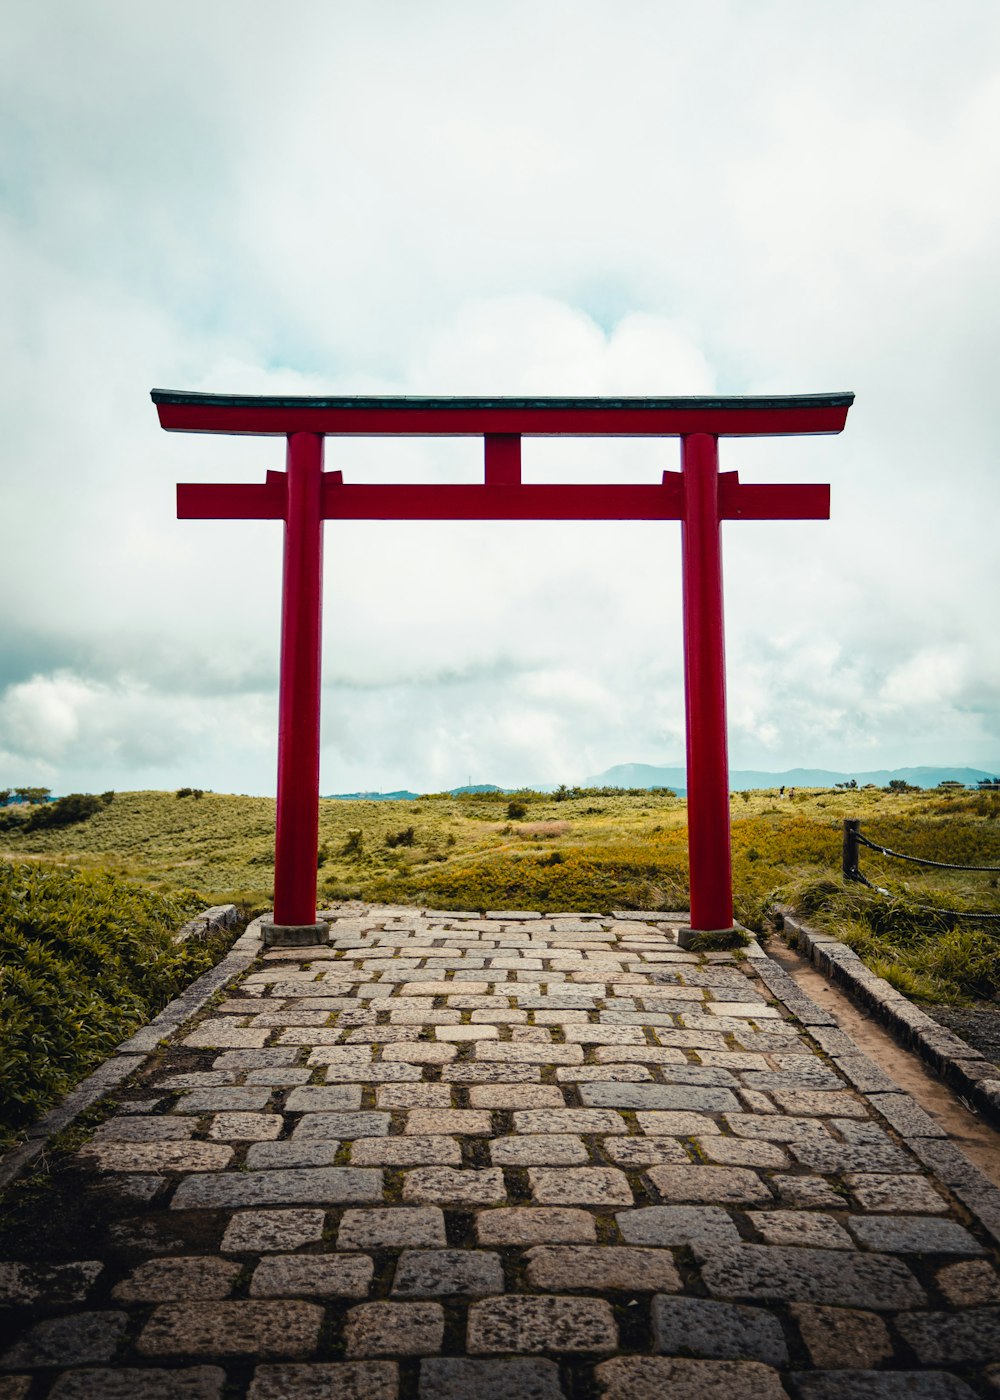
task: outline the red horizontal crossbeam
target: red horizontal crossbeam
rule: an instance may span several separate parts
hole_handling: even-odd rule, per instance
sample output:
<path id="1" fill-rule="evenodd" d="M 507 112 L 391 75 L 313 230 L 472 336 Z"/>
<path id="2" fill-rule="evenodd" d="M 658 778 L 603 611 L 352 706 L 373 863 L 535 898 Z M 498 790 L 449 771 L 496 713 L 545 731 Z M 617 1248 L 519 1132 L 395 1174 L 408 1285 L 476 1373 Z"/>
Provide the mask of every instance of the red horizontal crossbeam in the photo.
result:
<path id="1" fill-rule="evenodd" d="M 333 398 L 232 396 L 152 390 L 161 426 L 167 430 L 258 435 L 287 435 L 299 432 L 334 435 L 407 436 L 475 436 L 493 434 L 532 436 L 682 436 L 698 432 L 718 436 L 741 436 L 839 433 L 844 427 L 852 393 L 771 397 L 739 397 L 527 399 L 497 398 L 338 397 Z"/>
<path id="2" fill-rule="evenodd" d="M 574 485 L 546 484 L 524 485 L 449 485 L 369 484 L 347 485 L 324 481 L 321 510 L 325 519 L 496 520 L 582 520 L 679 519 L 682 512 L 682 488 L 678 473 L 673 481 L 664 485 Z"/>
<path id="3" fill-rule="evenodd" d="M 736 471 L 719 474 L 719 518 L 757 520 L 830 519 L 830 487 L 826 484 L 740 484 Z"/>
<path id="4" fill-rule="evenodd" d="M 323 519 L 388 520 L 635 520 L 682 519 L 684 512 L 684 483 L 680 473 L 666 473 L 660 485 L 627 484 L 613 485 L 343 484 L 340 472 L 323 473 L 321 492 L 321 513 Z M 734 472 L 720 475 L 719 519 L 829 519 L 830 488 L 825 485 L 740 485 Z M 284 519 L 286 507 L 285 473 L 270 472 L 265 485 L 183 484 L 177 487 L 178 518 Z"/>
<path id="5" fill-rule="evenodd" d="M 287 509 L 287 473 L 268 470 L 265 484 L 178 484 L 177 489 L 177 519 L 222 518 L 243 519 L 285 519 Z"/>

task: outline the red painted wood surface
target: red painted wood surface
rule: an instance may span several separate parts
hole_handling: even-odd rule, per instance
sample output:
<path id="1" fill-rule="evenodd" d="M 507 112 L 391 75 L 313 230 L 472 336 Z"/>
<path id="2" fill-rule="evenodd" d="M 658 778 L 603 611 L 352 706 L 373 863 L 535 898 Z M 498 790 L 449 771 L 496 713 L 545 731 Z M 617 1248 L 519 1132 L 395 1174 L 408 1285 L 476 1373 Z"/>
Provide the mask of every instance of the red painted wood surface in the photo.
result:
<path id="1" fill-rule="evenodd" d="M 282 519 L 286 522 L 283 579 L 274 922 L 282 925 L 315 922 L 319 775 L 322 566 L 323 519 L 500 520 L 676 519 L 681 521 L 691 909 L 691 926 L 698 931 L 730 928 L 732 911 L 722 574 L 720 528 L 722 519 L 826 519 L 830 512 L 829 486 L 742 484 L 735 471 L 718 473 L 719 435 L 840 432 L 853 395 L 803 396 L 782 400 L 258 400 L 154 391 L 161 423 L 172 430 L 287 435 L 287 472 L 268 471 L 263 484 L 214 485 L 184 484 L 177 486 L 178 518 Z M 327 433 L 389 435 L 484 435 L 484 483 L 480 485 L 352 484 L 322 469 L 323 437 Z M 522 485 L 520 435 L 681 435 L 682 472 L 664 472 L 660 484 Z"/>
<path id="2" fill-rule="evenodd" d="M 701 931 L 730 929 L 733 921 L 731 868 L 722 576 L 717 439 L 705 433 L 683 438 L 684 515 L 682 522 L 682 558 L 686 723 L 688 830 L 691 928 Z"/>
<path id="3" fill-rule="evenodd" d="M 289 436 L 287 451 L 287 513 L 284 541 L 279 714 L 274 923 L 282 925 L 309 925 L 316 921 L 316 898 L 320 741 L 322 561 L 321 491 L 323 440 L 321 435 L 298 433 Z"/>
<path id="4" fill-rule="evenodd" d="M 521 482 L 521 437 L 515 434 L 489 434 L 484 437 L 484 459 L 485 483 L 487 487 L 500 486 L 519 486 Z"/>
<path id="5" fill-rule="evenodd" d="M 578 520 L 679 519 L 681 514 L 681 474 L 672 472 L 670 482 L 663 485 L 572 485 L 550 484 L 511 485 L 433 484 L 324 484 L 323 515 L 327 519 L 492 520 Z"/>
<path id="6" fill-rule="evenodd" d="M 382 399 L 349 398 L 312 400 L 189 394 L 153 390 L 162 428 L 178 431 L 284 435 L 299 431 L 336 435 L 481 436 L 489 434 L 533 436 L 679 436 L 696 432 L 727 436 L 837 433 L 843 429 L 853 395 L 794 396 L 784 399 L 651 399 L 505 400 L 388 398 Z"/>
<path id="7" fill-rule="evenodd" d="M 344 484 L 341 472 L 323 472 L 321 506 L 323 519 L 498 520 L 632 520 L 681 519 L 683 515 L 682 473 L 665 472 L 662 485 L 518 485 L 513 463 L 492 464 L 487 459 L 487 472 L 493 471 L 492 484 Z M 821 485 L 753 485 L 737 483 L 735 472 L 719 475 L 719 514 L 722 519 L 829 519 L 829 487 Z M 267 484 L 182 484 L 177 487 L 178 518 L 284 519 L 285 513 L 285 473 L 269 472 Z"/>

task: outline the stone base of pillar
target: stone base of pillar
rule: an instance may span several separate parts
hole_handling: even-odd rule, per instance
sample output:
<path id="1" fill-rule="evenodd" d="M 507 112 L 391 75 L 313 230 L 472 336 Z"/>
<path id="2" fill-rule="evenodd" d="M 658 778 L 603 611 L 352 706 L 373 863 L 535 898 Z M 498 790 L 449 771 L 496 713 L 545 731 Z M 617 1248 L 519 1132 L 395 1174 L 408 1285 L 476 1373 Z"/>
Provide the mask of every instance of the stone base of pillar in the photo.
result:
<path id="1" fill-rule="evenodd" d="M 306 925 L 281 925 L 265 922 L 261 924 L 262 941 L 266 947 L 295 947 L 327 944 L 329 935 L 329 924 L 322 922 Z"/>
<path id="2" fill-rule="evenodd" d="M 677 942 L 679 948 L 692 951 L 707 952 L 723 951 L 747 946 L 751 940 L 749 934 L 737 924 L 730 928 L 721 930 L 695 930 L 689 927 L 683 927 L 678 930 Z"/>

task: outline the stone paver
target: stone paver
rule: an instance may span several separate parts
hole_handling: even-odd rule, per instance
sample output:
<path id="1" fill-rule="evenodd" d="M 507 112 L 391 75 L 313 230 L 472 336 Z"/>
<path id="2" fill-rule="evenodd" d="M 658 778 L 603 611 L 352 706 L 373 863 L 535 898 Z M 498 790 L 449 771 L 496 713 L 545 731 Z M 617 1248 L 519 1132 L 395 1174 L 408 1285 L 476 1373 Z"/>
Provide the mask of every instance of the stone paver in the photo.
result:
<path id="1" fill-rule="evenodd" d="M 926 1178 L 913 1175 L 890 1175 L 871 1173 L 846 1173 L 844 1180 L 855 1199 L 864 1210 L 880 1212 L 945 1212 L 948 1208 L 947 1203 Z"/>
<path id="2" fill-rule="evenodd" d="M 127 1324 L 127 1314 L 119 1311 L 96 1311 L 79 1313 L 43 1320 L 34 1325 L 28 1333 L 0 1356 L 0 1368 L 67 1366 L 109 1361 L 114 1354 Z"/>
<path id="3" fill-rule="evenodd" d="M 508 1297 L 472 1304 L 469 1310 L 467 1348 L 471 1353 L 518 1353 L 561 1352 L 608 1353 L 616 1350 L 618 1342 L 617 1329 L 611 1307 L 606 1301 L 572 1297 Z"/>
<path id="4" fill-rule="evenodd" d="M 502 1171 L 496 1168 L 458 1169 L 447 1167 L 423 1167 L 406 1172 L 403 1189 L 403 1200 L 409 1202 L 425 1202 L 459 1209 L 503 1203 L 508 1198 Z"/>
<path id="5" fill-rule="evenodd" d="M 491 1114 L 484 1110 L 441 1109 L 433 1108 L 414 1108 L 408 1112 L 404 1132 L 409 1135 L 465 1134 L 475 1136 L 489 1136 L 492 1132 Z"/>
<path id="6" fill-rule="evenodd" d="M 815 1366 L 821 1369 L 869 1369 L 877 1366 L 892 1356 L 892 1344 L 884 1320 L 871 1311 L 800 1304 L 793 1304 L 790 1310 L 796 1321 L 802 1339 Z"/>
<path id="7" fill-rule="evenodd" d="M 829 1371 L 803 1374 L 794 1373 L 802 1400 L 975 1400 L 976 1394 L 965 1382 L 953 1374 L 940 1371 L 906 1372 L 860 1371 Z"/>
<path id="8" fill-rule="evenodd" d="M 1000 1303 L 1000 1277 L 992 1265 L 984 1260 L 975 1260 L 950 1264 L 939 1270 L 936 1276 L 936 1282 L 948 1302 L 958 1307 L 990 1303 Z"/>
<path id="9" fill-rule="evenodd" d="M 337 1296 L 360 1298 L 367 1297 L 373 1276 L 373 1263 L 367 1256 L 301 1254 L 297 1255 L 273 1255 L 263 1260 L 254 1271 L 249 1290 L 251 1297 L 282 1297 L 303 1295 L 329 1297 Z"/>
<path id="10" fill-rule="evenodd" d="M 582 1204 L 606 1208 L 633 1204 L 633 1195 L 626 1176 L 622 1171 L 611 1168 L 586 1167 L 562 1169 L 540 1167 L 528 1169 L 528 1177 L 533 1199 L 543 1205 L 571 1205 Z"/>
<path id="11" fill-rule="evenodd" d="M 81 1150 L 80 1160 L 102 1172 L 220 1171 L 229 1165 L 233 1157 L 233 1148 L 218 1143 L 164 1140 L 152 1142 L 129 1142 L 111 1141 L 94 1143 Z"/>
<path id="12" fill-rule="evenodd" d="M 580 1137 L 554 1133 L 494 1138 L 489 1145 L 491 1160 L 499 1166 L 582 1166 L 589 1161 L 588 1151 Z"/>
<path id="13" fill-rule="evenodd" d="M 359 1110 L 355 1111 L 330 1112 L 322 1111 L 305 1113 L 292 1132 L 292 1139 L 297 1142 L 308 1140 L 349 1139 L 372 1136 L 381 1137 L 389 1133 L 391 1118 L 390 1113 Z"/>
<path id="14" fill-rule="evenodd" d="M 0 1261 L 0 1306 L 29 1305 L 39 1300 L 59 1304 L 82 1302 L 87 1298 L 104 1266 L 99 1260 L 86 1260 L 52 1265 L 11 1261 Z"/>
<path id="15" fill-rule="evenodd" d="M 270 1365 L 257 1366 L 246 1400 L 335 1400 L 397 1400 L 399 1392 L 398 1364 L 387 1361 Z"/>
<path id="16" fill-rule="evenodd" d="M 366 1210 L 353 1209 L 344 1212 L 337 1238 L 337 1248 L 342 1249 L 400 1248 L 412 1246 L 442 1246 L 446 1244 L 444 1218 L 441 1210 L 435 1207 L 413 1207 L 408 1206 Z"/>
<path id="17" fill-rule="evenodd" d="M 969 1363 L 995 1361 L 1000 1354 L 1000 1305 L 969 1308 L 958 1314 L 935 1312 L 905 1314 L 897 1318 L 897 1327 L 923 1364 Z"/>
<path id="18" fill-rule="evenodd" d="M 757 1362 L 678 1360 L 655 1357 L 626 1357 L 603 1363 L 595 1369 L 602 1400 L 662 1400 L 668 1396 L 673 1400 L 738 1400 L 787 1400 L 788 1394 L 775 1370 Z"/>
<path id="19" fill-rule="evenodd" d="M 180 1118 L 121 1115 L 100 1125 L 94 1134 L 92 1141 L 96 1143 L 111 1140 L 138 1142 L 171 1139 L 186 1139 L 192 1137 L 197 1125 L 193 1120 Z"/>
<path id="20" fill-rule="evenodd" d="M 325 1212 L 319 1209 L 303 1210 L 253 1210 L 241 1212 L 231 1217 L 222 1239 L 221 1248 L 224 1253 L 258 1252 L 298 1248 L 321 1238 L 325 1220 Z"/>
<path id="21" fill-rule="evenodd" d="M 402 1251 L 396 1269 L 392 1289 L 393 1295 L 401 1297 L 432 1297 L 454 1295 L 477 1297 L 502 1293 L 504 1289 L 503 1273 L 499 1256 L 488 1251 L 451 1249 L 429 1250 L 410 1249 Z"/>
<path id="22" fill-rule="evenodd" d="M 964 1227 L 952 1221 L 916 1216 L 865 1216 L 850 1218 L 846 1224 L 858 1242 L 872 1249 L 900 1253 L 942 1253 L 971 1255 L 985 1253 L 984 1249 Z"/>
<path id="23" fill-rule="evenodd" d="M 346 1112 L 360 1109 L 362 1093 L 359 1087 L 347 1085 L 305 1085 L 294 1089 L 287 1097 L 286 1112 L 312 1114 L 323 1112 Z"/>
<path id="24" fill-rule="evenodd" d="M 745 1400 L 963 1400 L 1000 1392 L 1000 1192 L 797 985 L 751 945 L 747 955 L 684 953 L 675 942 L 680 916 L 430 912 L 355 904 L 332 907 L 329 946 L 270 949 L 144 1062 L 118 1087 L 114 1109 L 39 1194 L 0 1220 L 0 1400 L 465 1400 L 483 1394 L 494 1400 Z"/>
<path id="25" fill-rule="evenodd" d="M 275 1114 L 240 1112 L 228 1112 L 215 1115 L 209 1127 L 208 1134 L 209 1139 L 228 1141 L 258 1141 L 273 1140 L 279 1136 L 283 1125 L 280 1116 Z"/>
<path id="26" fill-rule="evenodd" d="M 461 1147 L 456 1139 L 446 1136 L 414 1136 L 367 1138 L 355 1140 L 351 1150 L 351 1162 L 358 1166 L 384 1166 L 399 1167 L 423 1165 L 458 1166 L 461 1162 Z"/>
<path id="27" fill-rule="evenodd" d="M 334 1166 L 340 1146 L 339 1140 L 330 1138 L 319 1138 L 312 1140 L 303 1140 L 296 1135 L 290 1140 L 251 1143 L 246 1155 L 246 1166 L 252 1170 Z"/>
<path id="28" fill-rule="evenodd" d="M 232 1087 L 214 1088 L 210 1087 L 183 1094 L 176 1104 L 175 1112 L 185 1114 L 213 1114 L 223 1112 L 252 1112 L 262 1110 L 268 1103 L 271 1093 L 270 1089 L 265 1087 Z"/>
<path id="29" fill-rule="evenodd" d="M 212 1256 L 149 1260 L 140 1265 L 112 1290 L 112 1297 L 121 1304 L 193 1299 L 222 1299 L 229 1296 L 240 1269 L 240 1265 Z"/>
<path id="30" fill-rule="evenodd" d="M 662 1200 L 718 1202 L 729 1204 L 751 1204 L 771 1201 L 771 1190 L 759 1173 L 746 1168 L 705 1165 L 686 1167 L 668 1165 L 652 1167 L 647 1174 Z"/>
<path id="31" fill-rule="evenodd" d="M 258 1204 L 342 1203 L 381 1199 L 382 1173 L 376 1170 L 331 1167 L 327 1168 L 295 1168 L 245 1172 L 214 1176 L 192 1175 L 185 1178 L 178 1186 L 171 1201 L 171 1208 L 177 1210 L 233 1208 Z"/>
<path id="32" fill-rule="evenodd" d="M 349 1312 L 345 1326 L 346 1354 L 350 1357 L 360 1357 L 394 1355 L 423 1356 L 440 1352 L 444 1334 L 444 1313 L 441 1305 L 433 1302 L 373 1302 L 356 1306 Z"/>
<path id="33" fill-rule="evenodd" d="M 478 1395 L 490 1396 L 490 1400 L 563 1400 L 564 1392 L 560 1383 L 558 1368 L 553 1361 L 540 1358 L 521 1358 L 510 1360 L 498 1360 L 459 1358 L 435 1358 L 422 1361 L 420 1365 L 419 1400 L 467 1400 Z"/>
<path id="34" fill-rule="evenodd" d="M 515 1132 L 529 1134 L 555 1133 L 562 1134 L 593 1134 L 624 1133 L 628 1131 L 627 1123 L 619 1112 L 607 1110 L 564 1108 L 563 1109 L 514 1111 L 513 1124 Z"/>
<path id="35" fill-rule="evenodd" d="M 747 1216 L 766 1243 L 808 1246 L 841 1249 L 853 1249 L 854 1243 L 851 1237 L 833 1217 L 825 1213 L 788 1210 L 748 1211 Z"/>
<path id="36" fill-rule="evenodd" d="M 311 1355 L 317 1345 L 322 1318 L 322 1309 L 314 1304 L 295 1301 L 270 1301 L 243 1300 L 227 1302 L 169 1303 L 157 1307 L 135 1343 L 140 1354 L 157 1357 L 179 1357 L 278 1356 L 301 1357 Z"/>
<path id="37" fill-rule="evenodd" d="M 635 1168 L 673 1164 L 687 1164 L 691 1161 L 684 1148 L 677 1140 L 667 1137 L 629 1137 L 609 1138 L 602 1143 L 603 1154 L 618 1166 L 624 1168 Z"/>
<path id="38" fill-rule="evenodd" d="M 529 1084 L 501 1084 L 477 1084 L 469 1089 L 470 1107 L 486 1109 L 517 1109 L 560 1108 L 565 1105 L 565 1099 L 560 1089 L 553 1085 Z"/>
<path id="39" fill-rule="evenodd" d="M 924 1300 L 923 1290 L 907 1265 L 892 1256 L 784 1246 L 758 1246 L 745 1244 L 735 1248 L 705 1249 L 701 1256 L 702 1276 L 712 1296 L 728 1298 L 784 1299 L 847 1306 L 866 1305 L 882 1312 L 920 1305 Z"/>
<path id="40" fill-rule="evenodd" d="M 623 1238 L 631 1244 L 670 1246 L 692 1245 L 698 1243 L 709 1245 L 738 1244 L 739 1236 L 736 1226 L 726 1211 L 716 1206 L 667 1206 L 663 1205 L 619 1213 L 616 1218 Z"/>
<path id="41" fill-rule="evenodd" d="M 617 1290 L 661 1292 L 676 1292 L 681 1286 L 681 1280 L 669 1249 L 641 1248 L 622 1246 L 535 1246 L 525 1254 L 528 1281 L 536 1288 L 557 1291 L 568 1289 L 598 1291 Z"/>
<path id="42" fill-rule="evenodd" d="M 202 1366 L 164 1369 L 123 1367 L 114 1369 L 106 1367 L 62 1372 L 49 1393 L 51 1400 L 220 1400 L 226 1377 L 225 1371 L 217 1366 Z M 0 1378 L 0 1399 L 14 1400 L 14 1396 L 3 1389 L 4 1382 Z M 27 1393 L 26 1389 L 17 1394 L 17 1400 Z"/>
<path id="43" fill-rule="evenodd" d="M 479 1242 L 484 1245 L 527 1245 L 539 1243 L 596 1243 L 596 1224 L 593 1215 L 581 1209 L 554 1207 L 524 1208 L 512 1207 L 480 1212 L 476 1219 L 476 1229 Z"/>
<path id="44" fill-rule="evenodd" d="M 780 1322 L 774 1315 L 762 1308 L 722 1303 L 701 1299 L 678 1297 L 658 1297 L 653 1300 L 652 1311 L 654 1345 L 657 1351 L 669 1355 L 693 1355 L 709 1359 L 754 1360 L 780 1368 L 787 1362 L 788 1354 Z"/>
<path id="45" fill-rule="evenodd" d="M 580 1091 L 581 1101 L 588 1106 L 603 1106 L 644 1110 L 650 1109 L 685 1110 L 708 1113 L 719 1113 L 739 1110 L 739 1102 L 734 1093 L 727 1088 L 682 1084 L 584 1084 Z"/>

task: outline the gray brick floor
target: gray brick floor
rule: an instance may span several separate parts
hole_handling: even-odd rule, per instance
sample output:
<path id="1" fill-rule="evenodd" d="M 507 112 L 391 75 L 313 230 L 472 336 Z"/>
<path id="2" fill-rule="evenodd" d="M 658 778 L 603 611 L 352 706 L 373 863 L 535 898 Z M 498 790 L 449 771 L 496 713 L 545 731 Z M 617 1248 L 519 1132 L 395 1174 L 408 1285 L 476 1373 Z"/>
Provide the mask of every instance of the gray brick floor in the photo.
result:
<path id="1" fill-rule="evenodd" d="M 352 906 L 332 911 L 330 947 L 268 951 L 167 1040 L 91 1119 L 85 1141 L 9 1192 L 0 1233 L 0 1400 L 337 1400 L 616 1400 L 736 1400 L 1000 1397 L 1000 1192 L 755 946 L 742 954 L 683 954 L 668 919 L 453 913 Z"/>

